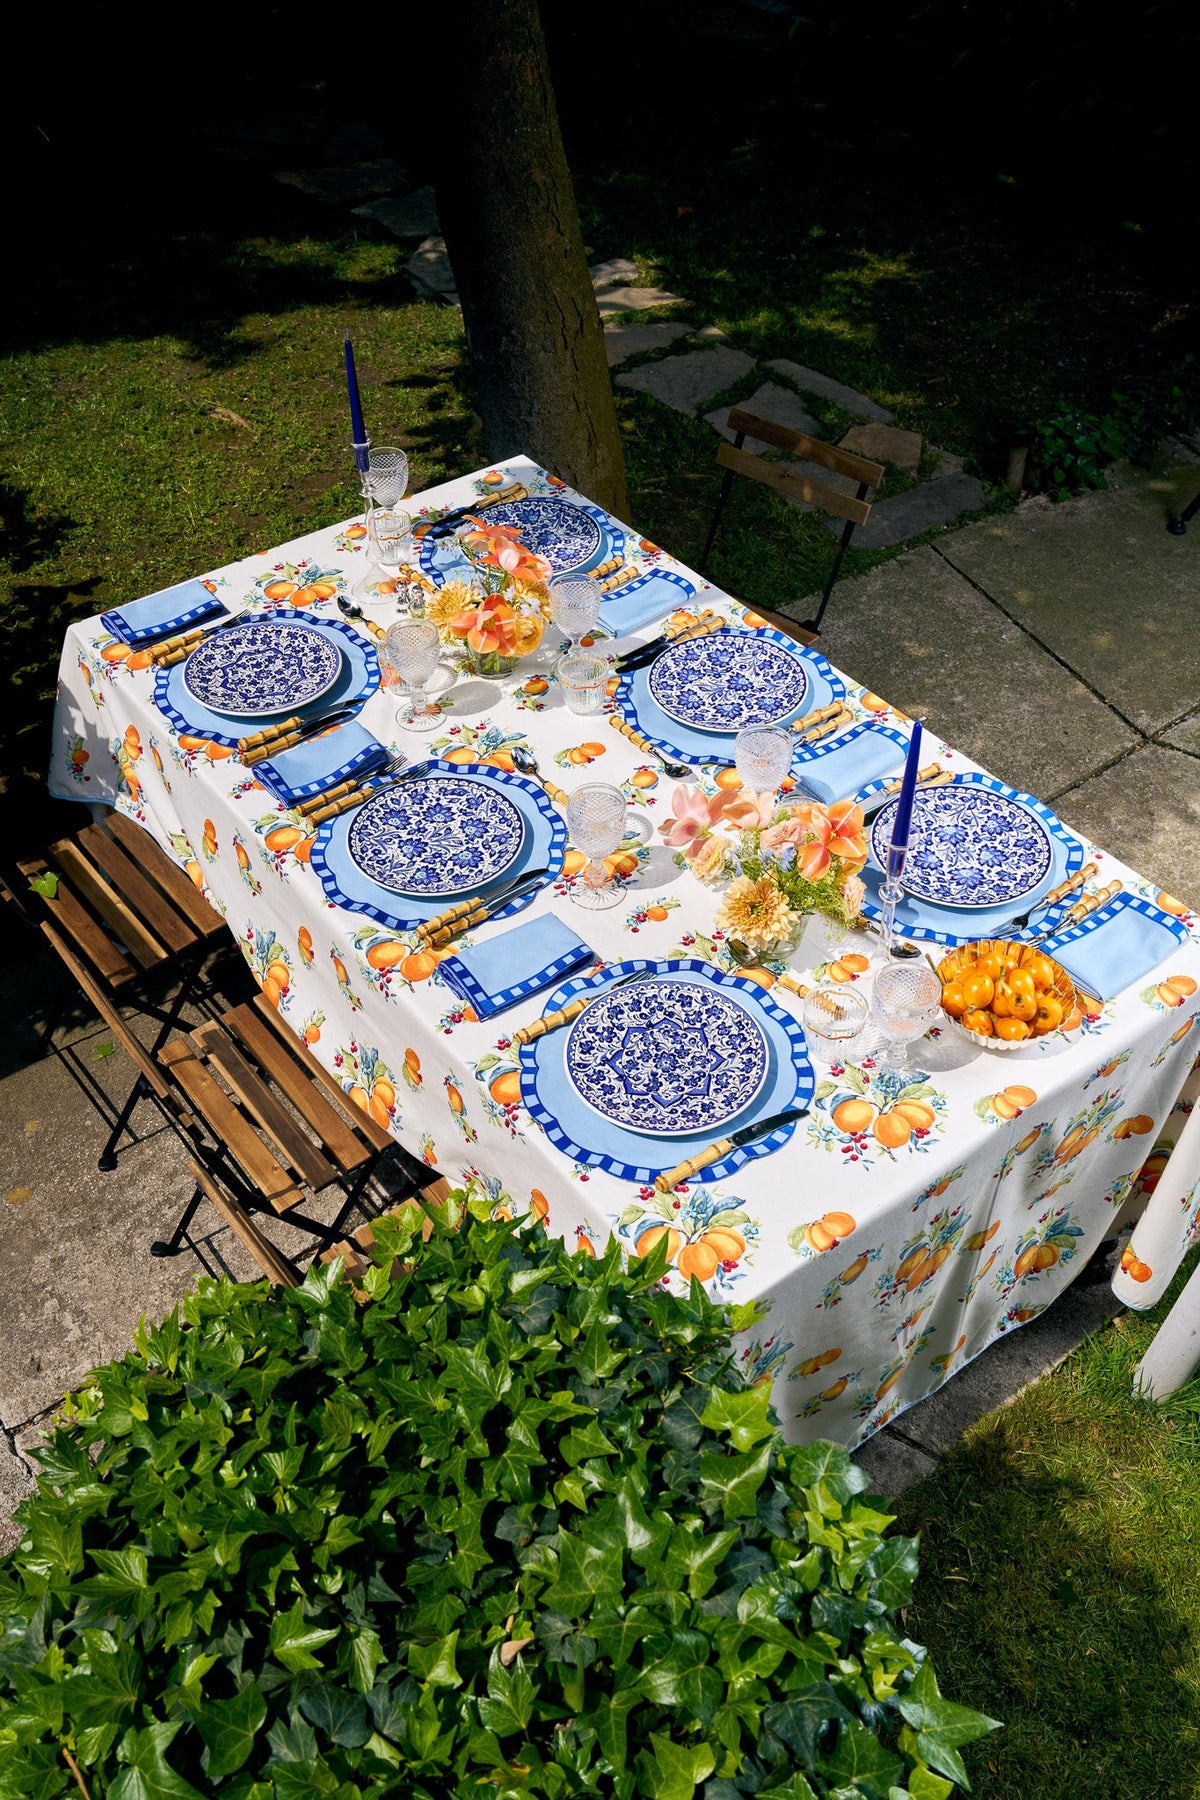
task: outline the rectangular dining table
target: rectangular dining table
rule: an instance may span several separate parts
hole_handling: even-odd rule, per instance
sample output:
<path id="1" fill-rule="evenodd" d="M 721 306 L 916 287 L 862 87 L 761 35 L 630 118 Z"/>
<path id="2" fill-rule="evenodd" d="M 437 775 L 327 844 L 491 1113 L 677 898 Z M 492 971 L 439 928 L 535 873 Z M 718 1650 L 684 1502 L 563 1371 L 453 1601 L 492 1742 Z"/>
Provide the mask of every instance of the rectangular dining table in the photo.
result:
<path id="1" fill-rule="evenodd" d="M 653 1169 L 680 1160 L 669 1137 L 639 1168 L 564 1100 L 562 1112 L 531 1087 L 512 1034 L 552 1004 L 552 987 L 483 1021 L 441 981 L 439 959 L 329 847 L 329 837 L 271 795 L 233 749 L 245 721 L 214 731 L 210 712 L 194 718 L 186 690 L 91 617 L 68 629 L 61 664 L 49 786 L 56 797 L 118 807 L 151 832 L 220 910 L 261 987 L 317 1060 L 413 1154 L 508 1217 L 531 1215 L 586 1255 L 600 1254 L 612 1234 L 636 1258 L 667 1237 L 669 1286 L 681 1292 L 696 1278 L 716 1301 L 757 1307 L 733 1341 L 739 1365 L 751 1381 L 768 1383 L 786 1436 L 858 1442 L 938 1387 L 997 1338 L 1038 1315 L 1071 1283 L 1106 1236 L 1192 1065 L 1200 972 L 1200 927 L 1192 913 L 1040 808 L 1059 868 L 1078 869 L 1087 856 L 1162 933 L 1162 961 L 1086 1012 L 1076 1030 L 997 1053 L 943 1027 L 917 1046 L 918 1071 L 897 1082 L 870 1055 L 842 1064 L 814 1060 L 809 1116 L 664 1196 L 653 1188 Z M 609 716 L 580 717 L 565 709 L 544 654 L 500 679 L 443 675 L 440 726 L 424 741 L 398 729 L 395 692 L 376 685 L 372 640 L 336 607 L 365 564 L 363 525 L 349 520 L 204 576 L 213 595 L 258 617 L 322 621 L 347 658 L 363 724 L 384 743 L 463 767 L 485 766 L 540 823 L 556 877 L 511 919 L 482 926 L 469 940 L 484 944 L 514 924 L 552 914 L 567 923 L 605 963 L 645 961 L 738 975 L 714 920 L 719 897 L 676 864 L 659 831 L 625 846 L 617 907 L 593 913 L 570 904 L 579 859 L 566 846 L 563 816 L 512 762 L 512 747 L 532 751 L 543 775 L 568 792 L 589 779 L 621 784 L 634 814 L 655 827 L 670 814 L 674 783 L 657 758 L 611 727 Z M 561 503 L 581 536 L 563 554 L 640 571 L 604 605 L 610 656 L 657 635 L 661 617 L 713 607 L 746 632 L 765 632 L 764 620 L 522 456 L 408 499 L 418 523 L 520 481 L 532 501 Z M 840 936 L 815 917 L 790 965 L 805 980 L 868 984 L 878 939 L 862 929 Z M 841 694 L 855 723 L 894 732 L 898 770 L 909 721 L 812 650 L 793 645 L 809 673 L 808 699 Z M 804 1056 L 798 997 L 756 977 L 785 1058 Z M 970 913 L 912 909 L 906 919 L 936 960 L 940 945 L 975 936 Z M 927 757 L 988 793 L 1010 793 L 938 736 L 926 720 Z M 441 552 L 426 538 L 421 558 L 436 582 L 446 573 Z M 1198 1199 L 1173 1224 L 1180 1242 L 1197 1231 Z M 696 761 L 690 779 L 712 782 L 714 770 Z"/>

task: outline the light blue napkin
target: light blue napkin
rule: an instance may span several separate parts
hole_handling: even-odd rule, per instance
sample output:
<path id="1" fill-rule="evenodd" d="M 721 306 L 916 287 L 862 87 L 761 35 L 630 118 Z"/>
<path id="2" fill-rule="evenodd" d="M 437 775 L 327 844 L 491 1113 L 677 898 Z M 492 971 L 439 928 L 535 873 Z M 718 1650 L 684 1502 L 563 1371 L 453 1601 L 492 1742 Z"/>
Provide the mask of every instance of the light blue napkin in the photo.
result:
<path id="1" fill-rule="evenodd" d="M 1139 897 L 1124 891 L 1076 926 L 1043 942 L 1042 949 L 1062 965 L 1084 991 L 1105 1002 L 1155 969 L 1187 940 L 1188 932 L 1181 922 Z"/>
<path id="2" fill-rule="evenodd" d="M 323 735 L 310 739 L 256 765 L 253 774 L 276 798 L 287 804 L 313 797 L 352 775 L 365 775 L 386 762 L 390 752 L 364 727 L 354 720 Z"/>
<path id="3" fill-rule="evenodd" d="M 863 787 L 904 764 L 909 739 L 895 730 L 865 721 L 823 744 L 803 750 L 793 761 L 793 774 L 803 792 L 825 806 L 857 794 Z"/>
<path id="4" fill-rule="evenodd" d="M 672 571 L 653 570 L 601 599 L 599 621 L 613 637 L 622 637 L 666 617 L 671 613 L 689 605 L 695 594 L 694 585 Z"/>
<path id="5" fill-rule="evenodd" d="M 101 615 L 101 622 L 109 632 L 126 644 L 137 645 L 168 636 L 189 627 L 224 615 L 228 608 L 198 580 L 190 580 Z"/>
<path id="6" fill-rule="evenodd" d="M 543 915 L 506 931 L 485 943 L 442 960 L 438 974 L 458 997 L 468 1002 L 482 1021 L 535 994 L 595 960 L 595 953 L 558 918 Z"/>

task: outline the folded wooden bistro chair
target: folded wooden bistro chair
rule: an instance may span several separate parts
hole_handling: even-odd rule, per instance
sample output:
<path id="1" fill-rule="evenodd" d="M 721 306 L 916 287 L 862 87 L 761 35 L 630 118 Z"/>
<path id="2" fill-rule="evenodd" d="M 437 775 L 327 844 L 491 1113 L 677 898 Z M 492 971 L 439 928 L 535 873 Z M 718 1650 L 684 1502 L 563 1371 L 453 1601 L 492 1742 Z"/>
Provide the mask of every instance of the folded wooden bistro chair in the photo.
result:
<path id="1" fill-rule="evenodd" d="M 228 1223 L 232 1223 L 212 1194 L 217 1191 L 244 1213 L 276 1214 L 328 1246 L 341 1241 L 347 1218 L 356 1208 L 366 1220 L 373 1215 L 365 1194 L 368 1181 L 385 1153 L 394 1152 L 408 1172 L 404 1154 L 390 1134 L 350 1101 L 334 1079 L 315 1061 L 262 995 L 165 1043 L 157 1058 L 172 1091 L 174 1109 L 193 1117 L 206 1138 L 199 1159 L 204 1171 L 170 1238 L 153 1242 L 150 1253 L 158 1257 L 176 1256 L 186 1247 L 198 1252 L 189 1227 L 206 1197 Z M 321 1195 L 332 1189 L 340 1194 L 340 1205 L 332 1224 L 313 1218 L 302 1209 L 307 1194 Z"/>
<path id="2" fill-rule="evenodd" d="M 728 413 L 728 426 L 735 434 L 733 443 L 721 442 L 716 462 L 725 470 L 699 567 L 705 572 L 723 510 L 735 475 L 758 481 L 787 498 L 802 500 L 846 521 L 818 610 L 812 619 L 803 622 L 803 629 L 815 640 L 855 529 L 867 522 L 872 508 L 867 496 L 882 483 L 884 465 L 733 406 Z M 857 482 L 857 491 L 853 496 L 744 449 L 747 437 Z"/>
<path id="3" fill-rule="evenodd" d="M 138 1074 L 126 1100 L 118 1109 L 103 1105 L 92 1087 L 88 1096 L 107 1124 L 117 1112 L 98 1164 L 102 1171 L 116 1168 L 116 1147 L 140 1099 L 157 1096 L 154 1056 L 178 1025 L 189 1002 L 211 1008 L 215 994 L 203 968 L 212 951 L 229 936 L 224 921 L 145 829 L 115 810 L 103 819 L 49 845 L 45 852 L 18 862 L 19 880 L 2 892 L 40 931 L 97 1012 L 133 1058 Z M 159 1032 L 145 1052 L 124 1020 L 125 1008 L 158 1022 Z M 49 1018 L 42 1034 L 45 1047 L 61 1055 L 52 1038 L 61 1010 Z"/>

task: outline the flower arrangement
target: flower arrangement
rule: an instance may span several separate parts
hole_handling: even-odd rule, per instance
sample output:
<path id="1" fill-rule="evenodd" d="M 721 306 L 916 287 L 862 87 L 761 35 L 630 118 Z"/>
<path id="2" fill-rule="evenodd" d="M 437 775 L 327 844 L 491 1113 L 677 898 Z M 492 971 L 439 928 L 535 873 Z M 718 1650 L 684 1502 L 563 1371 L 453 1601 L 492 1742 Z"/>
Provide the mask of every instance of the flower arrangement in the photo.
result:
<path id="1" fill-rule="evenodd" d="M 469 668 L 481 673 L 502 673 L 512 668 L 518 659 L 538 648 L 548 613 L 547 582 L 552 571 L 548 563 L 522 546 L 513 528 L 473 518 L 471 530 L 461 533 L 456 540 L 474 570 L 473 579 L 448 581 L 426 605 L 426 616 L 436 624 L 444 641 L 460 649 Z"/>
<path id="2" fill-rule="evenodd" d="M 681 866 L 689 866 L 697 879 L 713 887 L 728 884 L 717 915 L 716 926 L 760 956 L 797 938 L 807 916 L 817 911 L 844 927 L 857 917 L 865 889 L 859 875 L 868 854 L 862 809 L 847 800 L 827 807 L 815 802 L 779 803 L 773 793 L 754 794 L 743 789 L 706 796 L 701 790 L 676 787 L 672 799 L 673 817 L 659 825 Z"/>

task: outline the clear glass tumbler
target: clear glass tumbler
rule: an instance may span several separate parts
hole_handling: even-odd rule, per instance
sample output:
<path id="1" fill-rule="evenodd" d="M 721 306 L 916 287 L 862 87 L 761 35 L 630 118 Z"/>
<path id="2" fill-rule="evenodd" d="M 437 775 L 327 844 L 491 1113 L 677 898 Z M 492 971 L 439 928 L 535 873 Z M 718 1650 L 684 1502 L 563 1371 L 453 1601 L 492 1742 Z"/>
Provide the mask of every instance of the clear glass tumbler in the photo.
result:
<path id="1" fill-rule="evenodd" d="M 562 690 L 567 709 L 574 714 L 587 716 L 597 714 L 602 711 L 610 670 L 606 659 L 583 652 L 566 651 L 558 660 L 555 671 L 557 680 Z"/>
<path id="2" fill-rule="evenodd" d="M 744 787 L 756 793 L 775 792 L 788 774 L 795 746 L 793 734 L 785 728 L 774 726 L 749 726 L 737 732 L 734 745 L 736 769 Z"/>
<path id="3" fill-rule="evenodd" d="M 939 1013 L 942 986 L 938 975 L 924 962 L 888 964 L 881 968 L 874 980 L 871 1015 L 886 1044 L 880 1067 L 891 1073 L 902 1073 L 909 1069 L 909 1045 L 923 1036 Z"/>
<path id="4" fill-rule="evenodd" d="M 847 1045 L 860 1034 L 868 1021 L 869 1009 L 866 999 L 858 992 L 842 985 L 826 984 L 811 990 L 804 1000 L 802 1015 L 806 1038 L 812 1052 L 826 1062 L 843 1061 Z"/>
<path id="5" fill-rule="evenodd" d="M 398 709 L 397 720 L 402 729 L 417 732 L 429 732 L 437 728 L 442 719 L 441 709 L 429 701 L 425 688 L 438 663 L 440 652 L 440 637 L 436 626 L 429 621 L 406 619 L 391 625 L 386 635 L 386 648 L 396 674 L 409 687 L 407 702 Z"/>
<path id="6" fill-rule="evenodd" d="M 572 844 L 590 859 L 568 895 L 573 903 L 588 910 L 606 909 L 620 903 L 621 892 L 602 859 L 616 851 L 625 836 L 627 800 L 620 788 L 604 783 L 589 783 L 571 793 L 567 809 L 567 820 Z"/>

